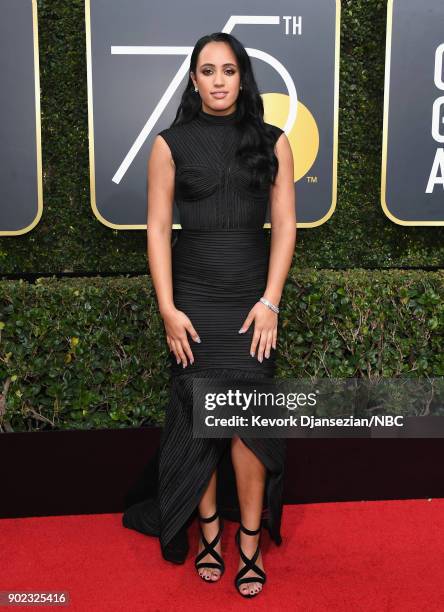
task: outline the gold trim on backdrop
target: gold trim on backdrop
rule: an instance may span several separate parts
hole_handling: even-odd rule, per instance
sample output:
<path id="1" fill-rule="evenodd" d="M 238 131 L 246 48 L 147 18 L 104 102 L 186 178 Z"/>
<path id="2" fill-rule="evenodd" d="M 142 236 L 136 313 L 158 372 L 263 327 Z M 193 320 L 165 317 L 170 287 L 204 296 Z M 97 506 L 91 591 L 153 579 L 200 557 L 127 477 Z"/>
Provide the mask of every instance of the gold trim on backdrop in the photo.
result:
<path id="1" fill-rule="evenodd" d="M 124 225 L 114 224 L 110 222 L 101 215 L 96 204 L 95 177 L 95 163 L 94 140 L 93 100 L 92 75 L 91 37 L 90 0 L 85 0 L 85 20 L 86 42 L 87 78 L 88 112 L 88 129 L 89 151 L 90 185 L 90 192 L 91 206 L 96 217 L 101 223 L 108 227 L 115 229 L 146 229 L 146 225 Z"/>
<path id="2" fill-rule="evenodd" d="M 385 215 L 396 224 L 406 226 L 440 226 L 444 225 L 444 221 L 408 221 L 400 219 L 391 213 L 388 207 L 386 198 L 387 180 L 387 157 L 388 135 L 389 100 L 392 38 L 393 16 L 394 0 L 388 0 L 387 9 L 386 49 L 385 66 L 384 93 L 383 131 L 381 170 L 381 186 L 380 190 L 381 206 Z"/>
<path id="3" fill-rule="evenodd" d="M 337 200 L 337 179 L 338 157 L 338 143 L 339 121 L 339 93 L 340 47 L 341 0 L 336 0 L 335 38 L 334 78 L 334 106 L 333 110 L 334 114 L 333 131 L 332 182 L 332 200 L 330 208 L 324 216 L 315 222 L 309 223 L 296 223 L 297 227 L 317 227 L 325 223 L 333 214 L 336 208 Z"/>
<path id="4" fill-rule="evenodd" d="M 36 150 L 37 172 L 37 214 L 31 223 L 27 226 L 19 230 L 0 231 L 0 235 L 7 236 L 22 235 L 32 230 L 39 222 L 43 213 L 43 196 L 42 173 L 41 126 L 40 91 L 39 64 L 38 24 L 36 0 L 31 0 L 32 6 L 33 39 L 34 67 L 34 81 L 35 103 Z"/>
<path id="5" fill-rule="evenodd" d="M 135 225 L 124 225 L 114 224 L 105 219 L 100 213 L 97 207 L 95 184 L 95 162 L 94 139 L 93 104 L 92 73 L 90 0 L 85 0 L 85 18 L 87 73 L 88 117 L 89 143 L 90 177 L 90 190 L 91 206 L 95 216 L 105 226 L 115 229 L 147 229 L 147 224 Z M 330 208 L 321 219 L 311 223 L 295 222 L 298 228 L 319 226 L 326 222 L 333 214 L 336 208 L 337 198 L 337 174 L 338 152 L 338 127 L 339 105 L 339 80 L 340 58 L 340 30 L 341 4 L 340 0 L 335 0 L 336 7 L 335 28 L 334 91 L 334 107 L 332 171 L 332 199 Z M 173 223 L 171 229 L 182 229 L 181 224 Z M 264 223 L 264 228 L 271 228 L 271 222 Z"/>

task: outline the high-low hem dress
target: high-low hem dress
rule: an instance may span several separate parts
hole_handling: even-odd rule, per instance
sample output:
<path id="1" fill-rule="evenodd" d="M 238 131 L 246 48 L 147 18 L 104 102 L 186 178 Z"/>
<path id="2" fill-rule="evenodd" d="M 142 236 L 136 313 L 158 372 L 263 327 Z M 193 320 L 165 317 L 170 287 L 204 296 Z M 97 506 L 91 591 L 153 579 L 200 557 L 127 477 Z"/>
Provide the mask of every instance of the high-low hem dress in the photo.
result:
<path id="1" fill-rule="evenodd" d="M 124 526 L 144 534 L 158 537 L 164 559 L 183 564 L 189 551 L 187 528 L 193 518 L 213 472 L 217 468 L 217 507 L 220 515 L 229 520 L 240 521 L 240 511 L 230 450 L 231 438 L 194 438 L 192 425 L 193 377 L 272 381 L 275 373 L 276 350 L 272 348 L 269 359 L 264 356 L 262 363 L 250 355 L 254 321 L 244 335 L 238 333 L 248 313 L 265 291 L 269 259 L 269 243 L 264 227 L 269 199 L 269 190 L 251 190 L 248 172 L 233 158 L 239 136 L 235 112 L 221 117 L 201 111 L 188 123 L 171 126 L 159 132 L 170 148 L 175 164 L 175 201 L 179 209 L 181 228 L 177 242 L 172 248 L 173 297 L 175 306 L 189 317 L 201 340 L 198 344 L 188 335 L 195 362 L 184 368 L 170 351 L 170 397 L 165 409 L 165 421 L 159 448 L 145 469 L 144 498 L 126 508 L 122 520 Z M 276 544 L 281 544 L 282 491 L 286 444 L 283 438 L 248 438 L 239 437 L 266 467 L 266 476 L 261 524 L 265 526 Z M 279 127 L 267 124 L 275 142 L 283 132 Z"/>

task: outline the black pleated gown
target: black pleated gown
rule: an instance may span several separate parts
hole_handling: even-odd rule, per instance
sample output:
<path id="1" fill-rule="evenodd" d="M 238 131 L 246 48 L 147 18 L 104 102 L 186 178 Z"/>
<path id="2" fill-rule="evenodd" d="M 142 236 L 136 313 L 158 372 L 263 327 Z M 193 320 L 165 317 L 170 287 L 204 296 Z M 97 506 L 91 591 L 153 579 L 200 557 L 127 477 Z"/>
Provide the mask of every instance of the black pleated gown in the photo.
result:
<path id="1" fill-rule="evenodd" d="M 158 452 L 145 471 L 145 499 L 129 506 L 123 514 L 123 525 L 142 533 L 158 537 L 164 559 L 183 564 L 189 550 L 187 530 L 214 470 L 218 467 L 217 490 L 217 505 L 220 515 L 230 520 L 241 520 L 230 450 L 231 438 L 215 439 L 192 438 L 192 377 L 218 377 L 243 380 L 272 380 L 275 372 L 276 349 L 260 363 L 250 352 L 254 321 L 244 335 L 238 332 L 248 313 L 265 291 L 269 259 L 269 244 L 264 227 L 270 190 L 252 190 L 249 186 L 248 170 L 240 167 L 234 157 L 239 133 L 235 123 L 236 113 L 218 117 L 200 110 L 198 116 L 186 124 L 173 126 L 159 132 L 169 146 L 176 166 L 175 199 L 180 215 L 181 231 L 172 251 L 173 294 L 175 306 L 186 313 L 201 339 L 201 344 L 188 337 L 195 361 L 184 369 L 170 352 L 170 398 L 165 408 L 165 423 Z M 278 438 L 241 438 L 247 447 L 255 453 L 267 469 L 262 521 L 277 545 L 281 543 L 282 488 L 286 441 Z M 275 142 L 283 131 L 269 123 Z"/>

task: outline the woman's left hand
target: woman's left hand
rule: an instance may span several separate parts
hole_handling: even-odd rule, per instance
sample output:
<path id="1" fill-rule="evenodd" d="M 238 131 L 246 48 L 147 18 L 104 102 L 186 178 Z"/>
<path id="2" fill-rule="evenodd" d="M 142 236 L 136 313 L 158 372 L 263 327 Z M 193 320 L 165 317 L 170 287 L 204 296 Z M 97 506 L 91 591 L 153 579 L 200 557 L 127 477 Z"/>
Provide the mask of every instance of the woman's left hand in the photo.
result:
<path id="1" fill-rule="evenodd" d="M 238 333 L 245 333 L 248 329 L 254 320 L 254 330 L 250 353 L 253 358 L 259 343 L 258 354 L 258 360 L 262 363 L 264 352 L 267 359 L 270 356 L 271 348 L 276 349 L 278 319 L 278 315 L 265 305 L 258 301 L 250 311 Z"/>

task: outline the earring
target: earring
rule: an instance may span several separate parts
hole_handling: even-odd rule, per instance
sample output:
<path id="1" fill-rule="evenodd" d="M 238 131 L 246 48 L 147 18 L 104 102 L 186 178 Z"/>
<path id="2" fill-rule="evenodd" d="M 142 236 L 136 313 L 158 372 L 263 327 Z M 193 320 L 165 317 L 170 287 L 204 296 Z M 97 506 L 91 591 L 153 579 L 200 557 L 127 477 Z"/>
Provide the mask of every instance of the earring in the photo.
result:
<path id="1" fill-rule="evenodd" d="M 198 88 L 196 86 L 194 89 L 195 92 L 198 92 Z"/>
<path id="2" fill-rule="evenodd" d="M 242 90 L 242 85 L 240 85 L 240 90 Z"/>

